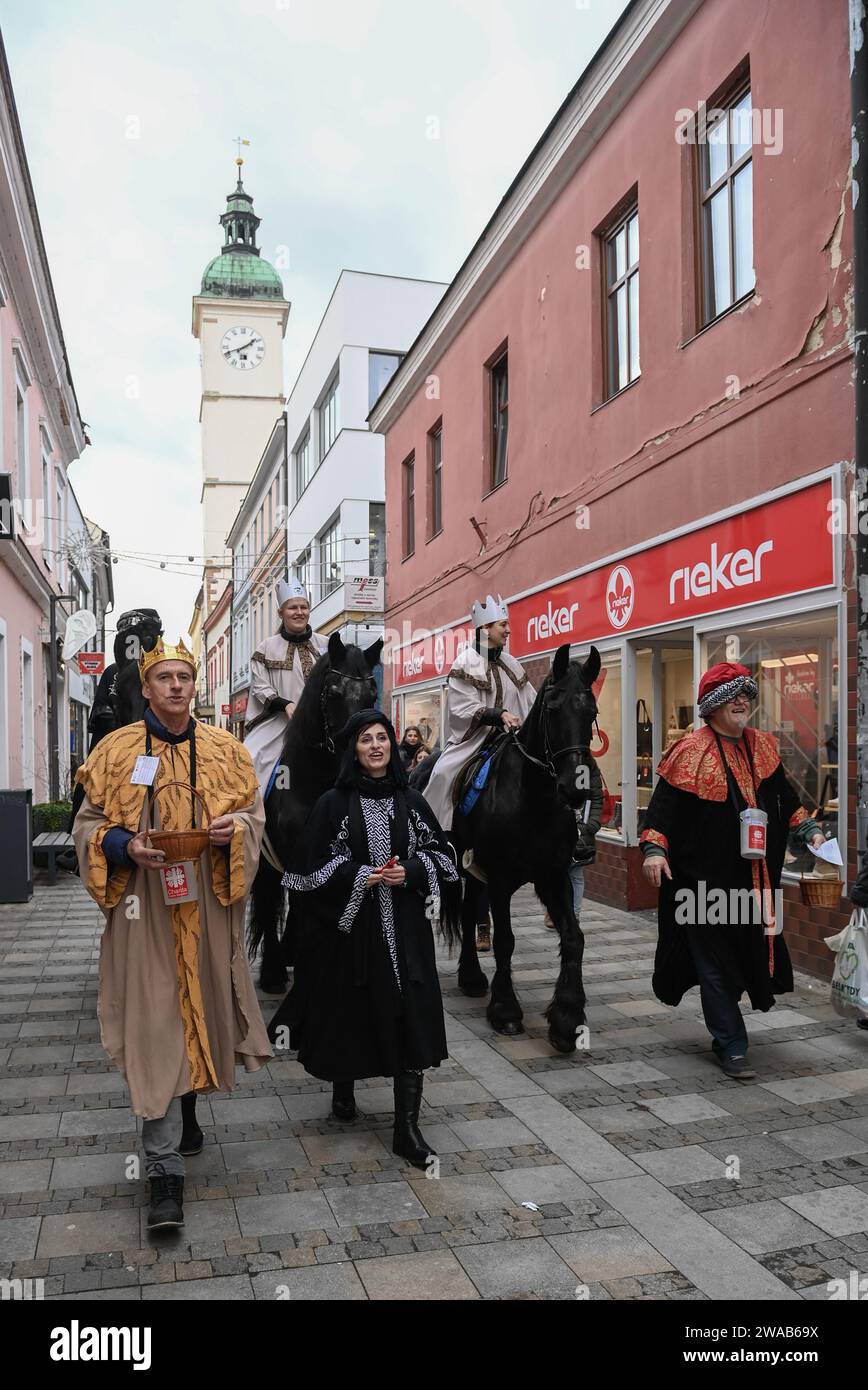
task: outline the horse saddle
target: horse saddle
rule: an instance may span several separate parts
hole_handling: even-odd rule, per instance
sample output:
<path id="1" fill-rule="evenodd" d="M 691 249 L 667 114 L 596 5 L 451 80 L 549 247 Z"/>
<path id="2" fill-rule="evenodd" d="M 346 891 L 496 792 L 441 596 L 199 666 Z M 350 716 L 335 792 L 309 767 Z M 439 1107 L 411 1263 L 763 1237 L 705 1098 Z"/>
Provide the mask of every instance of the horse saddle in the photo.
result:
<path id="1" fill-rule="evenodd" d="M 479 797 L 486 783 L 496 756 L 507 738 L 507 734 L 501 734 L 485 743 L 467 762 L 456 777 L 453 789 L 453 806 L 463 815 L 469 814 Z"/>

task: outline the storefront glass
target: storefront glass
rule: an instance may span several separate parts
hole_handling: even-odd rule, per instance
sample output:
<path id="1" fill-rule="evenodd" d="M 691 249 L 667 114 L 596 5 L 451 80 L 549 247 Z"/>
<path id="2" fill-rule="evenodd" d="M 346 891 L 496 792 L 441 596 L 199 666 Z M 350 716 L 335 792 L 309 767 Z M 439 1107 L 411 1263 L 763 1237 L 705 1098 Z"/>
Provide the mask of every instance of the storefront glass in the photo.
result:
<path id="1" fill-rule="evenodd" d="M 416 725 L 420 728 L 426 743 L 432 752 L 441 751 L 442 711 L 441 696 L 442 686 L 437 688 L 399 696 L 395 702 L 395 718 L 399 741 L 408 725 Z"/>
<path id="2" fill-rule="evenodd" d="M 602 747 L 603 751 L 595 755 L 606 787 L 613 800 L 613 812 L 606 828 L 613 831 L 620 830 L 622 822 L 622 799 L 621 676 L 620 653 L 603 655 L 603 664 L 595 689 L 598 707 L 597 723 L 600 733 L 599 739 L 595 730 L 591 746 L 594 751 Z"/>
<path id="3" fill-rule="evenodd" d="M 832 612 L 780 620 L 770 624 L 733 627 L 704 639 L 705 667 L 721 661 L 738 661 L 750 669 L 759 684 L 759 699 L 750 723 L 775 735 L 780 745 L 782 764 L 805 807 L 819 820 L 827 834 L 838 834 L 838 649 L 836 615 Z M 814 860 L 807 850 L 797 853 L 791 840 L 784 867 L 795 872 L 812 870 Z"/>
<path id="4" fill-rule="evenodd" d="M 654 686 L 654 652 L 650 649 L 640 649 L 636 654 L 635 662 L 636 678 L 636 801 L 639 832 L 643 829 L 644 817 L 652 795 L 654 762 L 653 753 L 653 722 L 655 717 Z"/>

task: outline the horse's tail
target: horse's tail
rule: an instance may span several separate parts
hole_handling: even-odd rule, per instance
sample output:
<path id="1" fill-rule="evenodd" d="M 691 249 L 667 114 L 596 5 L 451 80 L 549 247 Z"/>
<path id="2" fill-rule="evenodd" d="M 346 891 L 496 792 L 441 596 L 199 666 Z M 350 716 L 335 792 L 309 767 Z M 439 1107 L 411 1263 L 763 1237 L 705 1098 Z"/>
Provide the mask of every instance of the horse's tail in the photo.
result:
<path id="1" fill-rule="evenodd" d="M 247 941 L 249 960 L 255 960 L 266 933 L 270 927 L 277 936 L 283 897 L 283 889 L 280 875 L 264 860 L 260 860 L 260 864 L 254 879 L 251 891 L 251 906 L 247 928 Z"/>
<path id="2" fill-rule="evenodd" d="M 462 938 L 461 921 L 462 885 L 460 875 L 455 882 L 441 884 L 440 899 L 440 916 L 438 933 L 450 952 L 461 946 Z"/>

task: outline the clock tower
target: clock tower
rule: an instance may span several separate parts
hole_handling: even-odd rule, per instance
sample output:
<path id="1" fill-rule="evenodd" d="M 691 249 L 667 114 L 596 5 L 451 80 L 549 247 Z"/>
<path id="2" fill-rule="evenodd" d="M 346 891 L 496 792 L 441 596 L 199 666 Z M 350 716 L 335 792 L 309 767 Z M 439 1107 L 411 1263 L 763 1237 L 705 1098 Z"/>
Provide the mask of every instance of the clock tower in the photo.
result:
<path id="1" fill-rule="evenodd" d="M 252 197 L 243 189 L 239 157 L 236 189 L 228 196 L 226 211 L 219 220 L 225 232 L 222 250 L 205 269 L 199 294 L 193 297 L 192 332 L 200 343 L 201 378 L 202 504 L 205 559 L 203 613 L 206 620 L 230 576 L 230 556 L 225 541 L 275 423 L 284 406 L 282 347 L 290 309 L 279 273 L 261 256 L 255 240 L 260 221 L 254 210 Z"/>

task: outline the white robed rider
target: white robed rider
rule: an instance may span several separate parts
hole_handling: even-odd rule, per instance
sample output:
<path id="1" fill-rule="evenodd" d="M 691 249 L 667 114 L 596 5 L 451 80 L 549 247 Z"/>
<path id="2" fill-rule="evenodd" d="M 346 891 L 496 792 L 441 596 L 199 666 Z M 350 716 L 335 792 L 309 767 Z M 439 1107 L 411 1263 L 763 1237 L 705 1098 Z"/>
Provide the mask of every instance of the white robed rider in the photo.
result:
<path id="1" fill-rule="evenodd" d="M 445 832 L 451 831 L 453 816 L 453 791 L 457 777 L 469 760 L 480 750 L 492 731 L 520 727 L 532 707 L 536 693 L 521 665 L 504 650 L 509 634 L 508 607 L 499 595 L 496 599 L 489 593 L 484 603 L 476 600 L 471 607 L 471 620 L 476 630 L 475 647 L 466 647 L 451 667 L 447 683 L 447 702 L 444 747 L 423 793 Z"/>
<path id="2" fill-rule="evenodd" d="M 252 758 L 261 792 L 264 799 L 271 774 L 281 755 L 287 724 L 303 691 L 305 683 L 316 661 L 327 649 L 327 638 L 312 632 L 309 622 L 310 602 L 304 586 L 296 578 L 278 584 L 277 595 L 281 624 L 279 631 L 262 642 L 250 658 L 251 679 L 244 743 Z"/>

